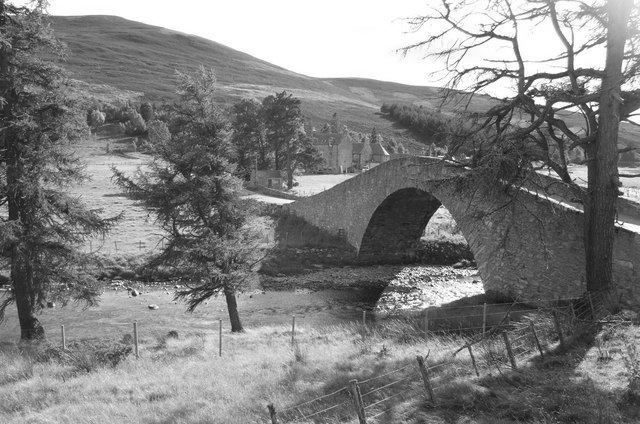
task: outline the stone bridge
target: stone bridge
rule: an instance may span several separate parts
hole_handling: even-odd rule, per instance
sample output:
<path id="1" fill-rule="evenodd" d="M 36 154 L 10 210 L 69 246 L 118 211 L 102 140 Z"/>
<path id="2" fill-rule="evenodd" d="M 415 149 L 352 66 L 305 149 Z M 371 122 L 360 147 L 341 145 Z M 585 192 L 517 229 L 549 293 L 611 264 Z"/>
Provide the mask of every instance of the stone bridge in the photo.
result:
<path id="1" fill-rule="evenodd" d="M 387 162 L 321 193 L 295 202 L 286 206 L 289 211 L 327 232 L 341 236 L 358 251 L 359 257 L 373 259 L 408 255 L 414 249 L 431 217 L 441 205 L 448 209 L 468 243 L 477 263 L 485 288 L 525 300 L 564 298 L 578 296 L 585 292 L 585 264 L 583 238 L 583 213 L 570 188 L 552 178 L 539 176 L 524 189 L 517 190 L 515 196 L 507 194 L 504 188 L 486 187 L 471 180 L 467 172 L 435 158 L 409 157 Z M 640 225 L 640 207 L 632 202 L 622 201 L 619 208 L 629 220 L 617 226 L 614 257 L 614 273 L 617 293 L 623 302 L 637 307 L 640 303 Z"/>

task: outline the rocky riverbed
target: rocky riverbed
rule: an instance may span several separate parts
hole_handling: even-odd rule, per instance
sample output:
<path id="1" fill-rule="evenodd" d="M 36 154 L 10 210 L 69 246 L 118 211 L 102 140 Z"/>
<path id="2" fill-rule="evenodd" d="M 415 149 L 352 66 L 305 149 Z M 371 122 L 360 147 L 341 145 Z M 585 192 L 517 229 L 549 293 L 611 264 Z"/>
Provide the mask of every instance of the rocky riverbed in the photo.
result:
<path id="1" fill-rule="evenodd" d="M 389 312 L 403 310 L 417 310 L 432 306 L 437 306 L 449 303 L 462 298 L 483 294 L 484 290 L 477 269 L 468 267 L 439 266 L 429 265 L 381 265 L 375 266 L 319 267 L 314 271 L 299 275 L 270 277 L 262 276 L 261 283 L 265 290 L 285 291 L 305 289 L 313 291 L 358 289 L 376 293 L 380 297 L 374 308 L 380 312 Z"/>

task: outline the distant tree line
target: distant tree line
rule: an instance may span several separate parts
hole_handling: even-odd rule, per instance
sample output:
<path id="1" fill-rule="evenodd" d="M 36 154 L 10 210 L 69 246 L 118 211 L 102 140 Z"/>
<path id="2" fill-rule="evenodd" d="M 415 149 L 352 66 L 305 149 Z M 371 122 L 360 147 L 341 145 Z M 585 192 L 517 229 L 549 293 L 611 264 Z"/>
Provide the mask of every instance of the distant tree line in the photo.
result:
<path id="1" fill-rule="evenodd" d="M 439 146 L 446 144 L 447 138 L 451 131 L 451 119 L 443 114 L 431 111 L 421 106 L 394 103 L 390 104 L 384 102 L 380 111 L 394 121 L 404 126 L 421 137 L 426 144 L 434 143 Z"/>

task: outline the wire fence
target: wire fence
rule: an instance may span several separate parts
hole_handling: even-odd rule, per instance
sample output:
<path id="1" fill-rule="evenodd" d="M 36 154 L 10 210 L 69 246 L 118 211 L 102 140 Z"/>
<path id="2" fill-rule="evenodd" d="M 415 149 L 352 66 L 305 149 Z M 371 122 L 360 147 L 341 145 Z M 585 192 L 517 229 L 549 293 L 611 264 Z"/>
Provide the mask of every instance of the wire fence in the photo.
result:
<path id="1" fill-rule="evenodd" d="M 377 331 L 390 330 L 396 321 L 402 330 L 413 326 L 411 337 L 420 337 L 426 340 L 436 337 L 455 335 L 463 344 L 445 356 L 449 359 L 436 361 L 418 355 L 416 361 L 361 381 L 351 380 L 348 386 L 336 388 L 328 393 L 301 403 L 280 408 L 272 404 L 268 406 L 270 423 L 324 423 L 354 420 L 360 424 L 376 424 L 378 419 L 392 413 L 395 403 L 420 399 L 435 405 L 440 393 L 454 377 L 479 377 L 491 370 L 517 369 L 535 356 L 543 357 L 555 348 L 567 345 L 580 325 L 616 322 L 608 315 L 607 306 L 613 301 L 608 293 L 590 294 L 580 298 L 549 299 L 524 302 L 490 303 L 429 308 L 416 315 L 389 315 L 381 321 L 364 309 L 361 317 L 355 325 L 360 329 L 363 340 Z M 150 322 L 130 322 L 126 327 L 122 342 L 131 345 L 133 353 L 137 359 L 151 353 L 157 346 L 145 353 L 146 345 L 139 340 L 165 341 L 173 336 L 154 326 Z M 224 336 L 225 326 L 222 319 L 207 323 L 210 332 L 215 328 L 217 335 L 217 355 L 223 356 L 228 343 Z M 301 317 L 291 316 L 291 346 L 297 348 L 300 342 L 297 337 Z M 60 345 L 63 350 L 69 349 L 67 330 L 63 324 L 60 328 Z"/>
<path id="2" fill-rule="evenodd" d="M 565 346 L 581 324 L 609 323 L 605 306 L 610 299 L 608 294 L 588 295 L 581 298 L 540 301 L 537 307 L 512 302 L 506 311 L 493 313 L 501 316 L 498 325 L 487 326 L 487 305 L 455 307 L 461 310 L 472 310 L 479 307 L 483 309 L 483 314 L 467 313 L 464 318 L 474 317 L 482 320 L 483 325 L 473 325 L 447 329 L 430 321 L 428 310 L 422 323 L 425 337 L 433 337 L 434 332 L 462 332 L 464 344 L 447 355 L 448 360 L 430 363 L 428 357 L 417 356 L 416 362 L 361 381 L 351 380 L 348 386 L 342 387 L 328 394 L 280 410 L 273 404 L 268 405 L 269 419 L 271 424 L 307 423 L 356 422 L 360 424 L 378 424 L 378 419 L 392 413 L 396 403 L 420 399 L 434 406 L 440 393 L 454 377 L 480 377 L 493 369 L 500 371 L 504 369 L 516 370 L 535 356 L 542 358 L 555 348 Z M 363 312 L 363 329 L 376 323 L 368 323 Z M 459 360 L 465 351 L 470 360 L 466 363 Z M 515 310 L 518 312 L 517 319 L 513 319 Z"/>

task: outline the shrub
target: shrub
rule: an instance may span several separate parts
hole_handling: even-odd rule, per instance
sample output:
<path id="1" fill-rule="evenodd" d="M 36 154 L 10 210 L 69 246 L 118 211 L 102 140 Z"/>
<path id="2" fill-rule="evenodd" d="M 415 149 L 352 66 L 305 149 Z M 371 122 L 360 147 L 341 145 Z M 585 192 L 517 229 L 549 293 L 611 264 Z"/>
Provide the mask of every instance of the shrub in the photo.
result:
<path id="1" fill-rule="evenodd" d="M 149 122 L 147 127 L 148 129 L 148 135 L 149 141 L 152 145 L 166 142 L 170 139 L 171 135 L 167 126 L 166 123 L 158 120 L 154 120 Z"/>
<path id="2" fill-rule="evenodd" d="M 147 126 L 143 118 L 139 113 L 134 110 L 130 110 L 128 113 L 128 118 L 125 124 L 125 132 L 127 135 L 136 136 L 144 135 L 147 130 Z"/>
<path id="3" fill-rule="evenodd" d="M 90 128 L 95 129 L 104 124 L 106 120 L 106 114 L 96 109 L 93 109 L 89 114 L 89 124 Z"/>
<path id="4" fill-rule="evenodd" d="M 48 362 L 55 361 L 65 365 L 72 366 L 75 371 L 80 371 L 89 373 L 101 367 L 108 366 L 114 368 L 131 354 L 133 350 L 131 346 L 123 343 L 112 343 L 88 342 L 71 343 L 66 350 L 56 347 L 48 347 L 35 358 L 39 362 Z"/>
<path id="5" fill-rule="evenodd" d="M 140 114 L 146 123 L 148 123 L 153 120 L 155 119 L 155 113 L 153 107 L 150 103 L 146 102 L 140 105 Z"/>

